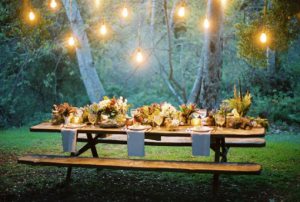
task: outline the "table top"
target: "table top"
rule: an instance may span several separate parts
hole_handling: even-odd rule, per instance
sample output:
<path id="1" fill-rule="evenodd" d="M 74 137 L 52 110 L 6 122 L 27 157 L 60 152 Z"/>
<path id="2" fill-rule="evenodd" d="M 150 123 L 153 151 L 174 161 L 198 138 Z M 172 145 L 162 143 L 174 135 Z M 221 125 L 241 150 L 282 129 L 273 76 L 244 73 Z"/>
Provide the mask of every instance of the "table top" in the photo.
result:
<path id="1" fill-rule="evenodd" d="M 233 137 L 239 138 L 260 137 L 264 137 L 266 132 L 264 128 L 253 128 L 249 130 L 239 129 L 226 128 L 222 128 L 212 127 L 211 135 L 217 137 Z M 180 126 L 174 131 L 170 131 L 163 127 L 155 127 L 145 132 L 145 135 L 152 136 L 176 136 L 180 137 L 189 136 L 192 134 L 186 130 L 192 126 Z M 123 128 L 107 128 L 93 127 L 88 125 L 77 129 L 78 133 L 86 133 L 107 134 L 126 134 L 126 130 Z M 45 122 L 31 127 L 30 130 L 32 132 L 61 132 L 62 125 L 53 125 L 49 122 Z"/>

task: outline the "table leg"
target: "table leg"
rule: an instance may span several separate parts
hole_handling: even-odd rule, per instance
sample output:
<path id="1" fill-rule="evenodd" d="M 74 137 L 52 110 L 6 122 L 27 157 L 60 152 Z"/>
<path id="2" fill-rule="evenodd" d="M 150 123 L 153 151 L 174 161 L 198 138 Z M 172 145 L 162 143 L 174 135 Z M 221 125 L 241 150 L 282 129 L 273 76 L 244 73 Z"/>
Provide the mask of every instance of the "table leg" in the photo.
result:
<path id="1" fill-rule="evenodd" d="M 67 169 L 66 182 L 67 186 L 70 182 L 71 178 L 72 166 L 69 166 Z M 75 156 L 75 153 L 71 152 L 70 156 Z"/>
<path id="2" fill-rule="evenodd" d="M 87 133 L 87 137 L 88 141 L 86 145 L 83 146 L 79 151 L 75 153 L 71 152 L 70 156 L 78 156 L 80 155 L 89 149 L 91 149 L 93 157 L 98 157 L 98 154 L 95 145 L 96 145 L 96 141 L 98 137 L 98 135 L 95 136 L 95 138 L 93 138 L 91 133 Z M 72 170 L 72 166 L 69 166 L 67 169 L 66 184 L 68 185 L 70 183 Z"/>
<path id="3" fill-rule="evenodd" d="M 87 134 L 87 140 L 88 140 L 87 144 L 82 147 L 76 154 L 76 156 L 79 156 L 80 155 L 89 149 L 93 150 L 92 151 L 93 157 L 98 157 L 97 151 L 95 147 L 96 143 L 96 141 L 99 135 L 98 134 L 94 137 L 96 138 L 92 138 L 92 136 L 89 132 L 89 134 Z"/>
<path id="4" fill-rule="evenodd" d="M 220 162 L 221 150 L 222 138 L 216 138 L 215 149 L 215 157 L 214 161 L 216 162 Z M 219 188 L 219 174 L 214 174 L 213 177 L 213 192 L 216 193 L 217 193 L 217 192 Z"/>
<path id="5" fill-rule="evenodd" d="M 97 157 L 97 158 L 99 157 L 95 146 L 96 144 L 95 140 L 97 139 L 97 134 L 96 136 L 93 140 L 93 138 L 91 133 L 87 133 L 88 144 L 89 144 L 93 157 Z"/>
<path id="6" fill-rule="evenodd" d="M 226 148 L 225 143 L 225 138 L 222 138 L 220 143 L 222 144 L 220 146 L 222 150 L 221 155 L 221 162 L 227 162 L 227 158 L 228 148 Z"/>

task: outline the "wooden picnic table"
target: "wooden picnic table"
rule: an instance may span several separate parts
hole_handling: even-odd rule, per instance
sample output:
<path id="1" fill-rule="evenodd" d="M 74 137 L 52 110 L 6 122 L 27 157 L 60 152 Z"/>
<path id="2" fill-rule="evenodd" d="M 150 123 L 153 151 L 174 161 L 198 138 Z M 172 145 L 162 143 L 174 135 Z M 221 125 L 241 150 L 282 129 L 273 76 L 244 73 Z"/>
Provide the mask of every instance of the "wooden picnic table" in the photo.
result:
<path id="1" fill-rule="evenodd" d="M 249 130 L 240 129 L 224 128 L 212 127 L 211 135 L 214 137 L 218 137 L 222 138 L 226 137 L 237 138 L 263 137 L 265 136 L 265 128 L 253 128 Z M 190 126 L 180 126 L 173 131 L 168 130 L 164 127 L 155 127 L 150 130 L 145 132 L 146 138 L 148 136 L 152 138 L 163 136 L 167 136 L 182 137 L 191 135 L 187 129 L 192 127 Z M 122 134 L 126 135 L 126 130 L 123 128 L 101 128 L 96 126 L 94 127 L 88 125 L 77 129 L 78 133 L 83 133 L 106 134 Z M 61 132 L 62 125 L 53 125 L 50 123 L 42 123 L 31 127 L 30 130 L 32 132 Z"/>
<path id="2" fill-rule="evenodd" d="M 191 162 L 167 162 L 169 161 L 150 162 L 143 160 L 132 160 L 126 159 L 122 160 L 100 159 L 96 149 L 96 144 L 98 144 L 100 139 L 102 139 L 114 134 L 122 135 L 126 137 L 127 134 L 125 128 L 107 128 L 93 127 L 89 125 L 77 129 L 78 134 L 81 134 L 80 142 L 86 142 L 86 144 L 75 153 L 71 153 L 71 159 L 51 157 L 45 156 L 41 157 L 31 156 L 18 159 L 20 163 L 47 165 L 65 166 L 68 165 L 67 180 L 68 182 L 71 176 L 72 166 L 93 167 L 99 167 L 131 169 L 137 169 L 146 170 L 150 168 L 156 170 L 191 171 Z M 227 163 L 227 149 L 225 143 L 225 138 L 235 138 L 244 139 L 264 137 L 266 132 L 264 128 L 253 128 L 249 130 L 225 128 L 212 127 L 211 136 L 211 149 L 215 152 L 214 163 L 205 162 L 194 165 L 195 167 L 194 172 L 203 172 L 214 173 L 214 186 L 218 181 L 219 173 L 232 173 L 257 174 L 261 172 L 261 167 L 259 164 L 231 163 Z M 145 139 L 160 141 L 162 137 L 191 137 L 191 132 L 186 130 L 192 126 L 179 126 L 176 130 L 170 131 L 163 127 L 155 127 L 145 132 Z M 53 125 L 47 122 L 30 127 L 30 132 L 47 132 L 60 133 L 63 125 Z M 81 158 L 79 159 L 73 158 L 80 155 L 90 149 L 94 158 L 89 159 Z M 86 136 L 83 140 L 82 135 Z M 138 163 L 140 166 L 135 167 Z M 122 144 L 126 144 L 125 140 Z M 129 160 L 132 163 L 128 163 Z"/>

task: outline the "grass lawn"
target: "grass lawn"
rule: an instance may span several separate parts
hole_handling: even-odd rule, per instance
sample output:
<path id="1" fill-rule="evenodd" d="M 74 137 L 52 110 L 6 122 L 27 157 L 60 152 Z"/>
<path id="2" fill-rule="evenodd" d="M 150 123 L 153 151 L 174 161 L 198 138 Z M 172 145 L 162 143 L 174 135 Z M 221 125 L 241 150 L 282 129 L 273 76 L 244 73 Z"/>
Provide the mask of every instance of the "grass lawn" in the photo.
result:
<path id="1" fill-rule="evenodd" d="M 67 168 L 45 167 L 34 167 L 16 163 L 17 157 L 27 154 L 61 154 L 61 139 L 60 134 L 46 133 L 30 133 L 28 128 L 24 128 L 4 130 L 0 131 L 0 201 L 80 201 L 84 200 L 97 201 L 209 201 L 213 200 L 220 201 L 300 201 L 300 134 L 287 132 L 279 135 L 268 135 L 266 148 L 231 148 L 228 157 L 229 161 L 238 162 L 256 162 L 262 164 L 263 168 L 262 174 L 257 176 L 221 175 L 221 188 L 217 195 L 213 196 L 211 186 L 212 175 L 206 174 L 173 173 L 163 172 L 153 172 L 110 170 L 106 169 L 102 170 L 77 168 L 73 169 L 71 187 L 67 188 L 63 185 Z M 191 156 L 191 147 L 154 147 L 146 146 L 146 159 L 212 161 L 213 156 L 203 158 Z M 112 157 L 127 158 L 126 145 L 111 145 L 105 144 L 97 146 L 99 154 L 104 157 Z"/>

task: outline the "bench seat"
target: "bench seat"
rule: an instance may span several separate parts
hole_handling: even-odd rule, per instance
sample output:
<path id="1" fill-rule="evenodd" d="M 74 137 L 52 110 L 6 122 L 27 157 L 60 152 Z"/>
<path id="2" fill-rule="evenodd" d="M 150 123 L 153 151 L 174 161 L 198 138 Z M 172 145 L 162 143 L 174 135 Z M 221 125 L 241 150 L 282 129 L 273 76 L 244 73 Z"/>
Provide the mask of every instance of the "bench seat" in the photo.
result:
<path id="1" fill-rule="evenodd" d="M 208 173 L 219 174 L 260 174 L 262 169 L 261 165 L 253 163 L 226 163 L 204 162 L 171 161 L 153 160 L 122 159 L 102 158 L 80 157 L 54 156 L 56 155 L 27 155 L 18 159 L 18 163 L 33 165 L 68 167 L 70 166 L 75 167 L 106 168 L 110 169 L 133 170 L 163 171 L 182 172 Z"/>
<path id="2" fill-rule="evenodd" d="M 160 146 L 191 146 L 191 138 L 189 137 L 174 137 L 162 136 L 160 140 L 145 139 L 145 145 Z M 225 143 L 226 147 L 263 147 L 267 144 L 266 143 L 264 138 L 225 138 Z M 127 136 L 125 135 L 111 134 L 113 135 L 107 135 L 106 137 L 100 138 L 97 139 L 97 143 L 119 144 L 127 144 Z M 87 140 L 86 135 L 84 134 L 79 134 L 78 141 L 81 142 L 86 142 Z"/>

